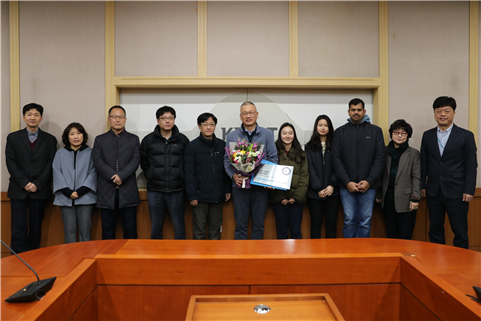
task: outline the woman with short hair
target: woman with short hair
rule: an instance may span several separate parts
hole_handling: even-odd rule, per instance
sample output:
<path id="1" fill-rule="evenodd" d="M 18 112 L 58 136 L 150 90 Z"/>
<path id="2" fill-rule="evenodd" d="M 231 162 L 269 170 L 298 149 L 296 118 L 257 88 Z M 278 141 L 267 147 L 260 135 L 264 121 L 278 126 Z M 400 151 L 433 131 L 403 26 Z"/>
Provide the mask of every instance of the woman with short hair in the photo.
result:
<path id="1" fill-rule="evenodd" d="M 386 165 L 383 172 L 382 181 L 382 188 L 378 191 L 377 202 L 382 204 L 384 217 L 386 224 L 386 233 L 388 238 L 412 239 L 414 229 L 416 220 L 416 214 L 421 196 L 421 172 L 420 155 L 419 151 L 409 146 L 408 142 L 413 132 L 411 125 L 407 123 L 404 119 L 399 119 L 392 123 L 389 130 L 391 140 L 386 149 Z"/>
<path id="2" fill-rule="evenodd" d="M 79 234 L 79 241 L 89 241 L 91 238 L 91 218 L 93 210 L 97 200 L 96 192 L 97 182 L 97 173 L 94 167 L 91 158 L 92 149 L 87 145 L 88 135 L 83 126 L 78 123 L 71 123 L 65 129 L 62 135 L 62 141 L 65 147 L 57 151 L 53 163 L 53 182 L 55 199 L 53 204 L 60 206 L 64 225 L 65 243 L 71 243 L 76 242 L 77 222 L 78 220 Z"/>

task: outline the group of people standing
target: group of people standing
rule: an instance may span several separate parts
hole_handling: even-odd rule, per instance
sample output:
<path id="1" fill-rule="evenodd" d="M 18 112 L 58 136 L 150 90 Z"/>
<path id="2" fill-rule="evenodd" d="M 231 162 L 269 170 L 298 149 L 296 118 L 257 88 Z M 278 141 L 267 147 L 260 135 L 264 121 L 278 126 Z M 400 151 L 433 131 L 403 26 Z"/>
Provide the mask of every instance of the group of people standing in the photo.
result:
<path id="1" fill-rule="evenodd" d="M 468 248 L 467 225 L 468 206 L 475 192 L 477 163 L 475 141 L 472 133 L 453 124 L 456 107 L 454 98 L 444 96 L 436 99 L 433 106 L 437 127 L 424 133 L 420 153 L 407 143 L 414 132 L 405 120 L 397 120 L 389 127 L 390 143 L 385 147 L 381 128 L 371 123 L 362 100 L 355 98 L 348 103 L 348 122 L 335 130 L 327 114 L 316 117 L 311 138 L 303 151 L 292 123 L 281 124 L 276 141 L 271 131 L 256 124 L 259 114 L 254 103 L 247 101 L 240 106 L 241 126 L 228 134 L 225 142 L 214 135 L 217 119 L 212 113 L 202 113 L 197 120 L 200 135 L 191 142 L 175 125 L 176 111 L 167 105 L 156 111 L 157 126 L 140 142 L 137 136 L 126 131 L 126 111 L 122 106 L 115 105 L 108 111 L 109 131 L 96 137 L 93 149 L 87 145 L 88 134 L 80 123 L 69 123 L 62 135 L 63 148 L 56 152 L 56 138 L 38 128 L 44 112 L 42 105 L 32 103 L 24 106 L 22 115 L 27 128 L 8 134 L 6 148 L 6 164 L 11 177 L 7 196 L 11 199 L 12 249 L 17 253 L 39 248 L 42 222 L 46 203 L 51 194 L 51 179 L 53 175 L 54 204 L 60 206 L 64 224 L 65 242 L 75 242 L 78 234 L 80 242 L 90 240 L 91 216 L 95 206 L 101 210 L 102 239 L 114 239 L 118 217 L 122 220 L 124 238 L 137 238 L 136 213 L 140 200 L 137 183 L 136 171 L 140 165 L 147 180 L 148 204 L 152 224 L 151 239 L 162 239 L 164 218 L 168 210 L 173 222 L 176 239 L 186 239 L 184 215 L 186 197 L 192 207 L 194 239 L 220 239 L 224 201 L 234 199 L 235 239 L 247 239 L 248 219 L 252 217 L 252 239 L 262 239 L 264 235 L 264 221 L 269 202 L 273 205 L 278 239 L 302 238 L 301 227 L 304 204 L 308 205 L 311 224 L 311 238 L 321 238 L 321 221 L 325 220 L 327 238 L 336 238 L 338 205 L 342 203 L 344 214 L 343 237 L 369 237 L 374 201 L 382 204 L 388 237 L 411 239 L 416 221 L 416 212 L 421 197 L 426 197 L 429 211 L 431 241 L 444 244 L 444 218 L 446 211 L 455 236 L 453 245 Z M 240 140 L 263 144 L 266 161 L 293 167 L 291 186 L 287 191 L 252 185 L 248 188 L 242 188 L 246 176 L 231 165 L 225 147 Z"/>

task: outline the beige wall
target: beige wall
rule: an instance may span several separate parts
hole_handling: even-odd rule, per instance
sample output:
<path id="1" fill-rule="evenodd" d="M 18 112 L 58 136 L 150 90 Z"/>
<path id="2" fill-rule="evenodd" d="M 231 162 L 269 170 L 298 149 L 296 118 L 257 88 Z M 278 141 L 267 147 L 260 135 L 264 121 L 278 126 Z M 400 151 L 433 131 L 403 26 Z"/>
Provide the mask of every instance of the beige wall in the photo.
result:
<path id="1" fill-rule="evenodd" d="M 245 2 L 225 2 L 209 1 L 207 5 L 207 76 L 289 76 L 289 6 L 287 1 L 279 2 L 274 1 L 268 2 L 257 1 Z"/>
<path id="2" fill-rule="evenodd" d="M 42 127 L 55 135 L 59 140 L 63 128 L 73 120 L 83 123 L 92 138 L 105 130 L 105 2 L 28 2 L 20 1 L 20 105 L 33 101 L 43 104 L 46 110 Z M 403 117 L 414 126 L 413 147 L 419 148 L 422 132 L 435 126 L 431 106 L 435 97 L 449 94 L 458 100 L 455 123 L 463 127 L 468 128 L 469 42 L 469 2 L 389 2 L 388 4 L 389 16 L 389 123 Z M 285 1 L 256 1 L 236 2 L 207 1 L 207 76 L 289 77 L 289 3 Z M 115 2 L 115 40 L 116 76 L 197 76 L 197 28 L 198 2 Z M 311 77 L 379 77 L 379 11 L 377 2 L 303 2 L 299 3 L 299 75 Z M 8 3 L 2 2 L 1 34 L 2 38 L 2 157 L 4 148 L 5 136 L 9 132 Z M 8 177 L 2 160 L 2 191 L 6 191 Z M 480 127 L 477 141 L 481 141 Z M 481 152 L 477 160 L 481 165 Z"/>
<path id="3" fill-rule="evenodd" d="M 140 1 L 134 2 L 120 1 L 115 3 L 115 38 L 116 76 L 197 76 L 197 2 L 181 1 L 177 2 L 155 1 Z"/>
<path id="4" fill-rule="evenodd" d="M 468 128 L 469 53 L 469 2 L 406 2 L 389 2 L 389 123 L 402 117 L 413 126 L 414 134 L 410 145 L 415 148 L 420 148 L 422 133 L 426 130 L 436 126 L 433 115 L 432 104 L 435 98 L 445 95 L 455 97 L 457 104 L 455 123 L 464 128 Z"/>
<path id="5" fill-rule="evenodd" d="M 81 122 L 92 138 L 88 143 L 92 146 L 94 137 L 105 130 L 105 61 L 104 10 L 105 4 L 101 2 L 27 2 L 19 1 L 20 19 L 20 106 L 32 102 L 36 102 L 42 105 L 45 109 L 42 123 L 40 127 L 56 136 L 60 147 L 63 129 L 71 122 Z"/>
<path id="6" fill-rule="evenodd" d="M 379 77 L 378 3 L 374 1 L 364 2 L 354 2 L 300 1 L 299 6 L 299 76 L 308 77 Z"/>
<path id="7" fill-rule="evenodd" d="M 10 48 L 9 41 L 9 6 L 8 2 L 3 1 L 0 3 L 1 7 L 1 32 L 0 30 L 1 43 L 1 112 L 0 116 L 1 130 L 0 157 L 1 161 L 1 191 L 7 191 L 8 185 L 8 172 L 5 165 L 4 156 L 6 137 L 10 131 L 10 92 L 9 79 L 10 75 L 9 60 L 9 52 Z"/>

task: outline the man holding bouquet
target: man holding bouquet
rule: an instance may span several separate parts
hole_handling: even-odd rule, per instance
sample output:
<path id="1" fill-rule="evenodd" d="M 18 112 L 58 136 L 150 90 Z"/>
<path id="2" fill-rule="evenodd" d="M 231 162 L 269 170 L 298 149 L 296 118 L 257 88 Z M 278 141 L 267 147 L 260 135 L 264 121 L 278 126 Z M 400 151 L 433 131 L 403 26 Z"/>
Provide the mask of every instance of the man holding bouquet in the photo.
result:
<path id="1" fill-rule="evenodd" d="M 263 187 L 246 184 L 246 180 L 250 180 L 246 173 L 238 170 L 231 164 L 231 155 L 226 153 L 224 157 L 224 165 L 228 176 L 232 178 L 233 182 L 232 194 L 234 205 L 234 214 L 236 223 L 235 234 L 235 239 L 247 239 L 247 229 L 249 216 L 252 212 L 252 232 L 251 239 L 263 239 L 264 233 L 264 220 L 268 205 L 268 189 Z M 277 152 L 272 131 L 257 125 L 258 114 L 255 104 L 249 101 L 245 101 L 241 106 L 240 111 L 241 127 L 229 133 L 226 138 L 226 146 L 229 147 L 233 143 L 242 142 L 258 146 L 263 145 L 263 149 L 265 160 L 278 164 Z"/>

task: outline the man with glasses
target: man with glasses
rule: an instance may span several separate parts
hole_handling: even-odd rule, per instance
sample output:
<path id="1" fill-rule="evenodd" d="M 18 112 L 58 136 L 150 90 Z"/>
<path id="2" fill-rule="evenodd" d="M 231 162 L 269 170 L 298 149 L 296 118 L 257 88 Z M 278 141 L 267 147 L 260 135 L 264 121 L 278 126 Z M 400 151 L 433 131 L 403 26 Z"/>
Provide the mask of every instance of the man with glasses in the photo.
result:
<path id="1" fill-rule="evenodd" d="M 468 222 L 467 218 L 469 207 L 469 203 L 473 198 L 476 186 L 477 160 L 475 139 L 473 133 L 457 126 L 453 123 L 456 107 L 456 102 L 454 98 L 445 96 L 440 96 L 433 102 L 434 116 L 438 126 L 425 132 L 422 139 L 421 148 L 421 195 L 427 198 L 427 204 L 429 212 L 430 225 L 429 238 L 432 243 L 445 244 L 445 235 L 444 224 L 446 211 L 454 235 L 453 246 L 469 249 L 468 230 Z"/>
<path id="2" fill-rule="evenodd" d="M 370 123 L 370 119 L 366 114 L 364 102 L 358 98 L 350 100 L 348 107 L 348 122 L 335 131 L 332 147 L 332 153 L 333 165 L 340 188 L 340 194 L 344 212 L 344 220 L 343 233 L 345 238 L 353 238 L 370 237 L 371 219 L 377 188 L 381 186 L 382 171 L 385 165 L 385 149 L 383 135 L 381 128 Z"/>
<path id="3" fill-rule="evenodd" d="M 188 138 L 180 132 L 175 124 L 176 112 L 171 106 L 163 106 L 156 111 L 157 124 L 153 132 L 144 137 L 141 144 L 141 167 L 147 180 L 148 202 L 150 215 L 152 224 L 151 239 L 163 239 L 163 225 L 166 212 L 168 210 L 173 222 L 175 234 L 175 239 L 186 239 L 185 228 L 184 213 L 185 209 L 184 198 L 184 181 L 183 164 L 184 150 L 189 142 Z"/>
<path id="4" fill-rule="evenodd" d="M 140 162 L 140 145 L 138 136 L 130 133 L 125 130 L 125 124 L 127 119 L 125 109 L 118 104 L 110 108 L 108 120 L 110 127 L 109 131 L 96 137 L 92 153 L 92 158 L 94 166 L 99 174 L 97 182 L 97 207 L 101 209 L 102 229 L 102 239 L 116 239 L 116 226 L 119 215 L 121 217 L 123 228 L 123 239 L 137 239 L 137 227 L 136 222 L 137 206 L 140 205 L 140 200 L 136 178 L 135 174 Z"/>
<path id="5" fill-rule="evenodd" d="M 185 149 L 184 160 L 185 183 L 188 199 L 192 207 L 193 229 L 193 239 L 206 239 L 206 226 L 208 223 L 208 237 L 212 240 L 220 240 L 220 232 L 223 219 L 223 209 L 224 201 L 229 201 L 231 194 L 231 182 L 225 173 L 223 160 L 225 152 L 225 142 L 215 136 L 215 130 L 217 122 L 217 118 L 211 113 L 203 113 L 197 118 L 197 122 L 200 133 L 199 137 L 190 142 Z"/>
<path id="6" fill-rule="evenodd" d="M 236 173 L 235 169 L 230 163 L 229 157 L 226 153 L 224 157 L 224 164 L 225 170 L 229 176 L 233 181 L 233 187 L 232 194 L 234 205 L 234 214 L 236 223 L 235 234 L 235 239 L 247 239 L 247 229 L 249 216 L 252 212 L 252 239 L 263 239 L 264 235 L 264 222 L 265 216 L 268 206 L 268 189 L 259 186 L 251 185 L 251 188 L 247 189 L 242 188 L 243 180 L 248 178 Z M 257 125 L 258 113 L 255 104 L 247 100 L 241 105 L 240 112 L 241 127 L 229 133 L 226 138 L 226 145 L 228 148 L 231 141 L 235 143 L 239 140 L 245 140 L 251 143 L 255 142 L 265 144 L 264 150 L 266 153 L 265 159 L 269 161 L 278 164 L 278 159 L 277 152 L 272 131 Z"/>

